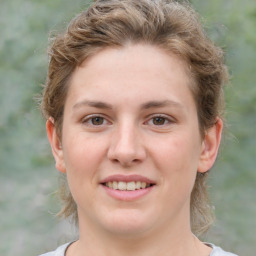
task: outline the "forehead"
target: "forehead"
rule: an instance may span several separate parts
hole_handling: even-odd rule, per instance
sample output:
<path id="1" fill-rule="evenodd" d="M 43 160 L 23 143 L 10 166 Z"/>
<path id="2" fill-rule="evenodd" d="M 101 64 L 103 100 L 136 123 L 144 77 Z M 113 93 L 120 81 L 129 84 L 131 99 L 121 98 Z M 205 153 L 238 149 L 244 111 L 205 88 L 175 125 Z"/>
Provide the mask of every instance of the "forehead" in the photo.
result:
<path id="1" fill-rule="evenodd" d="M 191 94 L 189 89 L 191 81 L 187 71 L 187 65 L 182 59 L 175 55 L 167 52 L 155 46 L 143 44 L 137 45 L 130 45 L 120 48 L 105 48 L 90 58 L 85 60 L 81 65 L 77 67 L 72 76 L 68 96 L 70 98 L 83 98 L 85 93 L 87 97 L 99 97 L 103 99 L 109 97 L 116 95 L 120 96 L 120 100 L 137 100 L 148 98 L 149 101 L 153 98 L 160 98 L 165 101 L 168 97 L 184 97 L 179 94 Z"/>
<path id="2" fill-rule="evenodd" d="M 90 68 L 102 69 L 101 71 L 108 68 L 112 68 L 115 70 L 125 65 L 125 68 L 133 66 L 136 69 L 144 69 L 151 68 L 155 65 L 155 72 L 159 71 L 159 67 L 161 67 L 165 65 L 171 69 L 180 70 L 182 69 L 182 72 L 188 72 L 186 77 L 190 77 L 190 74 L 188 66 L 186 62 L 182 57 L 175 54 L 166 50 L 159 46 L 143 43 L 138 43 L 136 44 L 130 43 L 124 46 L 112 47 L 107 47 L 100 49 L 94 54 L 82 62 L 81 65 L 77 66 L 76 71 L 80 68 L 82 68 L 90 66 Z M 175 61 L 176 65 L 173 65 Z"/>

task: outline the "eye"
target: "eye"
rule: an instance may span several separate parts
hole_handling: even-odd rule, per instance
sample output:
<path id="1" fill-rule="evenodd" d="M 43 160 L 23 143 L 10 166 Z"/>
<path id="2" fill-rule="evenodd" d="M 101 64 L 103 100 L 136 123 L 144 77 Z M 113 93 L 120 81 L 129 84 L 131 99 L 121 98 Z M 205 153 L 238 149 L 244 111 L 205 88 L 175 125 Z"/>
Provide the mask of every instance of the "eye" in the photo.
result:
<path id="1" fill-rule="evenodd" d="M 109 123 L 104 117 L 100 116 L 88 116 L 82 120 L 82 123 L 88 126 L 100 126 L 105 125 Z"/>
<path id="2" fill-rule="evenodd" d="M 159 115 L 155 116 L 154 116 L 149 119 L 147 119 L 149 120 L 145 123 L 152 126 L 164 126 L 174 123 L 174 122 L 170 117 Z"/>
<path id="3" fill-rule="evenodd" d="M 95 117 L 91 118 L 91 123 L 94 125 L 102 125 L 104 122 L 104 118 L 102 117 Z"/>
<path id="4" fill-rule="evenodd" d="M 168 121 L 167 122 L 166 118 L 162 117 L 156 117 L 152 118 L 152 123 L 155 125 L 163 125 L 167 123 Z"/>

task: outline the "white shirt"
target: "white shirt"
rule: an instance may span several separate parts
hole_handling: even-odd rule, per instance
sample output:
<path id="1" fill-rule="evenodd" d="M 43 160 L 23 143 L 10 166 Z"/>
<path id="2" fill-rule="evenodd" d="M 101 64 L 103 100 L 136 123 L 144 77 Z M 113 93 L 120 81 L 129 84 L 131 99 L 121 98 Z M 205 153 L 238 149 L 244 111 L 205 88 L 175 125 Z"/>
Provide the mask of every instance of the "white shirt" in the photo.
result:
<path id="1" fill-rule="evenodd" d="M 207 245 L 213 248 L 213 249 L 210 255 L 208 256 L 239 256 L 232 253 L 227 252 L 221 249 L 221 248 L 214 245 L 210 243 L 206 243 L 206 245 Z M 65 256 L 65 253 L 68 247 L 71 243 L 67 243 L 57 248 L 55 251 L 49 252 L 45 254 L 39 255 L 40 256 Z"/>

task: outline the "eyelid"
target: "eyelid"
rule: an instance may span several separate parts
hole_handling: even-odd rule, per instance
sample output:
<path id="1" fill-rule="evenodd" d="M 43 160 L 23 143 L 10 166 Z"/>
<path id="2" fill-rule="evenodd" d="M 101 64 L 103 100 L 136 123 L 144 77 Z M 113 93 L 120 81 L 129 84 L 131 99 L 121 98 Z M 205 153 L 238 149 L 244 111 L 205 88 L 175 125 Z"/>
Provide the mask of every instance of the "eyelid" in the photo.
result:
<path id="1" fill-rule="evenodd" d="M 97 127 L 97 125 L 90 124 L 89 125 L 89 121 L 93 119 L 94 118 L 99 117 L 104 119 L 104 122 L 105 120 L 108 124 L 112 124 L 111 123 L 105 115 L 101 114 L 90 114 L 88 115 L 87 115 L 81 119 L 82 124 L 87 124 L 88 126 L 92 126 Z M 104 125 L 107 125 L 105 124 L 100 124 L 102 125 L 98 125 L 100 127 Z"/>
<path id="2" fill-rule="evenodd" d="M 151 114 L 153 115 L 149 115 L 147 118 L 147 121 L 144 123 L 147 123 L 154 118 L 161 117 L 159 118 L 163 118 L 168 121 L 168 124 L 160 125 L 159 126 L 159 127 L 168 125 L 169 124 L 175 123 L 175 118 L 172 117 L 168 115 L 164 114 Z M 153 125 L 156 126 L 158 125 Z"/>

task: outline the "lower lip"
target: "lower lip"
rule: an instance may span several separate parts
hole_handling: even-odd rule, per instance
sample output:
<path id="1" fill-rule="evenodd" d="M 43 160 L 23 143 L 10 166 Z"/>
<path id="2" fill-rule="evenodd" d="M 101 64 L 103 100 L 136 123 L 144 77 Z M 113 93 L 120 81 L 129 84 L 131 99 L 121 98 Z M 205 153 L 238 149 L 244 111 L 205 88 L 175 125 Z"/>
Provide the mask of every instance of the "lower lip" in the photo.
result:
<path id="1" fill-rule="evenodd" d="M 124 190 L 126 191 L 112 189 L 103 185 L 101 185 L 107 193 L 109 195 L 114 198 L 118 200 L 127 201 L 131 201 L 139 199 L 145 196 L 152 190 L 154 186 L 150 186 L 150 187 L 144 189 L 140 189 L 132 191 L 130 191 Z"/>

